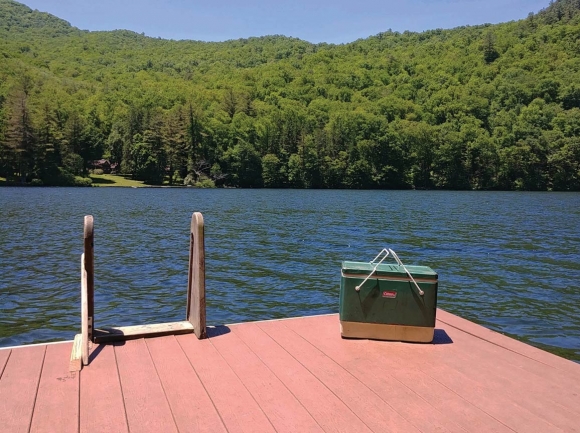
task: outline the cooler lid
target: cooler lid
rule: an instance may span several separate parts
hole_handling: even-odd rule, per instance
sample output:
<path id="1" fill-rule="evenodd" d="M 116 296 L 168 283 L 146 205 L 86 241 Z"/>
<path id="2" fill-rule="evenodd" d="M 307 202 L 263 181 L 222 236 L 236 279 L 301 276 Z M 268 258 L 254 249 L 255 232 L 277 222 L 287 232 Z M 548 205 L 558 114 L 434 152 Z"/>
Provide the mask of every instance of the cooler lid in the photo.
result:
<path id="1" fill-rule="evenodd" d="M 364 262 L 342 261 L 342 272 L 345 274 L 368 276 L 375 266 L 375 265 L 368 262 Z M 389 264 L 381 263 L 376 270 L 375 275 L 384 276 L 408 277 L 403 267 L 396 264 Z M 412 276 L 424 279 L 430 279 L 437 280 L 438 274 L 429 267 L 425 266 L 405 265 L 405 266 Z"/>

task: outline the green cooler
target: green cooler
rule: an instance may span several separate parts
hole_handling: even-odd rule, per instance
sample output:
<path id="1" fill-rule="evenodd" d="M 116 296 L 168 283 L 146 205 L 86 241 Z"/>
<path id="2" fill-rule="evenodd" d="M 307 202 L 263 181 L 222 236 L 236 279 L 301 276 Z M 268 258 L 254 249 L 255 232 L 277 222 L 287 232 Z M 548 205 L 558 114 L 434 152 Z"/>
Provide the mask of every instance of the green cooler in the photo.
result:
<path id="1" fill-rule="evenodd" d="M 429 343 L 433 340 L 436 315 L 438 276 L 432 269 L 426 266 L 404 266 L 392 250 L 382 250 L 391 254 L 397 260 L 397 264 L 388 264 L 382 263 L 388 254 L 379 262 L 354 262 L 346 261 L 342 263 L 339 316 L 342 337 L 417 342 Z"/>

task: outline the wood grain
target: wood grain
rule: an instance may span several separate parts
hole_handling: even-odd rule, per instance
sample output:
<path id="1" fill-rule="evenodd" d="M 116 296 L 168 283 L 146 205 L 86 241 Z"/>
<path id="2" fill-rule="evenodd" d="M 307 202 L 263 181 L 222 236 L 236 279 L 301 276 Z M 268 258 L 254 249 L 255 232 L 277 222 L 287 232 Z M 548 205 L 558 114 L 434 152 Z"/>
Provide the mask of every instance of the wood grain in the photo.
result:
<path id="1" fill-rule="evenodd" d="M 195 369 L 203 385 L 218 411 L 229 433 L 250 433 L 275 432 L 275 429 L 258 404 L 234 372 L 208 339 L 200 340 L 190 335 L 184 335 L 175 337 Z"/>
<path id="2" fill-rule="evenodd" d="M 82 343 L 83 339 L 81 334 L 76 334 L 72 346 L 70 356 L 69 367 L 69 371 L 73 372 L 77 372 L 81 371 L 83 362 L 82 355 Z"/>
<path id="3" fill-rule="evenodd" d="M 477 361 L 465 365 L 467 373 L 456 369 L 461 362 L 456 360 L 451 346 L 457 345 L 456 350 L 462 350 L 457 342 L 446 345 L 415 345 L 369 341 L 343 341 L 341 346 L 331 345 L 325 342 L 332 335 L 332 330 L 317 319 L 313 319 L 300 323 L 287 324 L 298 332 L 303 332 L 307 325 L 317 327 L 320 332 L 307 334 L 306 338 L 326 353 L 332 351 L 331 356 L 347 368 L 385 398 L 391 397 L 393 402 L 402 400 L 405 396 L 398 394 L 385 380 L 380 374 L 370 378 L 367 372 L 382 369 L 390 372 L 390 376 L 406 386 L 424 401 L 431 401 L 438 397 L 439 393 L 429 394 L 429 386 L 418 387 L 418 379 L 413 380 L 413 372 L 421 372 L 429 377 L 427 384 L 438 382 L 436 389 L 442 389 L 441 385 L 456 394 L 456 398 L 441 408 L 440 415 L 436 418 L 431 418 L 443 423 L 446 428 L 448 422 L 459 423 L 469 430 L 469 426 L 481 430 L 498 429 L 497 421 L 515 431 L 527 432 L 532 431 L 555 432 L 560 430 L 544 420 L 542 415 L 527 410 L 519 404 L 519 399 L 510 399 L 500 392 L 490 392 L 486 387 L 485 382 L 473 377 L 470 373 L 481 368 Z M 468 403 L 472 410 L 462 409 L 458 397 Z M 487 415 L 488 423 L 480 416 L 473 416 L 482 411 Z M 356 363 L 352 360 L 355 355 L 360 356 Z M 462 410 L 466 415 L 462 417 L 457 416 Z M 490 344 L 483 340 L 479 340 L 481 344 Z M 415 414 L 417 420 L 424 420 Z"/>
<path id="4" fill-rule="evenodd" d="M 88 365 L 89 359 L 89 343 L 93 340 L 89 337 L 92 331 L 92 323 L 89 323 L 88 286 L 87 273 L 85 267 L 85 256 L 83 252 L 81 256 L 81 340 L 80 344 L 82 365 Z"/>
<path id="5" fill-rule="evenodd" d="M 275 375 L 258 357 L 235 333 L 231 332 L 210 339 L 210 340 L 258 403 L 275 428 L 277 432 L 323 432 L 322 428 L 313 418 L 308 411 Z"/>
<path id="6" fill-rule="evenodd" d="M 32 418 L 38 385 L 41 371 L 47 346 L 32 346 L 13 349 L 11 352 L 0 381 L 0 424 L 2 433 L 11 433 L 28 432 Z M 67 366 L 68 354 L 63 360 L 63 364 Z"/>
<path id="7" fill-rule="evenodd" d="M 151 433 L 166 432 L 177 432 L 176 425 L 162 386 L 144 340 L 140 339 L 115 344 L 115 351 L 129 429 L 132 433 L 137 432 Z"/>
<path id="8" fill-rule="evenodd" d="M 93 327 L 95 322 L 94 313 L 94 231 L 94 222 L 92 214 L 84 217 L 84 270 L 86 273 L 87 295 L 87 306 L 88 328 L 88 340 L 92 342 L 93 336 Z"/>
<path id="9" fill-rule="evenodd" d="M 565 372 L 575 379 L 580 379 L 580 372 L 578 368 L 578 364 L 574 362 L 505 336 L 499 333 L 460 317 L 439 309 L 437 312 L 437 319 L 441 322 L 504 348 Z"/>
<path id="10" fill-rule="evenodd" d="M 415 344 L 382 341 L 341 339 L 338 315 L 332 315 L 250 323 L 211 328 L 210 339 L 199 340 L 192 334 L 126 341 L 122 344 L 94 346 L 90 355 L 90 364 L 73 376 L 68 371 L 72 342 L 0 349 L 0 433 L 38 431 L 127 432 L 289 432 L 296 431 L 369 432 L 464 432 L 479 431 L 505 433 L 538 431 L 545 432 L 580 432 L 579 365 L 540 354 L 521 343 L 448 314 L 441 315 L 448 323 L 437 321 L 434 344 Z"/>
<path id="11" fill-rule="evenodd" d="M 11 352 L 12 349 L 0 349 L 0 380 L 1 380 L 4 369 L 8 360 L 10 356 Z"/>
<path id="12" fill-rule="evenodd" d="M 520 367 L 521 364 L 536 363 L 534 360 L 508 352 L 496 345 L 483 342 L 464 332 L 454 328 L 448 328 L 447 332 L 455 344 L 448 348 L 447 355 L 452 358 L 439 361 L 448 365 L 452 365 L 455 370 L 483 385 L 487 394 L 501 396 L 500 400 L 517 402 L 517 406 L 527 412 L 521 412 L 525 417 L 527 413 L 533 414 L 528 418 L 533 419 L 540 414 L 541 420 L 566 431 L 580 431 L 580 423 L 572 421 L 576 416 L 580 421 L 580 395 L 573 389 L 580 389 L 578 385 L 566 388 L 565 384 L 568 374 L 560 374 L 560 380 L 557 381 L 536 376 Z M 508 360 L 503 357 L 506 353 L 510 355 Z"/>
<path id="13" fill-rule="evenodd" d="M 332 359 L 286 326 L 285 321 L 260 322 L 259 327 L 291 354 L 350 408 L 375 432 L 420 432 L 417 428 L 396 411 L 393 407 L 383 400 L 374 392 Z"/>
<path id="14" fill-rule="evenodd" d="M 192 214 L 190 233 L 190 248 L 188 278 L 187 303 L 187 309 L 186 316 L 188 321 L 193 325 L 196 336 L 200 339 L 206 338 L 206 308 L 205 285 L 205 252 L 204 229 L 204 220 L 201 213 L 197 212 Z"/>
<path id="15" fill-rule="evenodd" d="M 101 433 L 112 432 L 119 433 L 128 432 L 123 395 L 120 382 L 114 348 L 112 345 L 107 346 L 103 345 L 96 346 L 92 348 L 90 365 L 82 370 L 80 374 L 80 419 L 79 424 L 81 433 Z"/>
<path id="16" fill-rule="evenodd" d="M 510 432 L 506 427 L 455 393 L 450 391 L 417 368 L 411 368 L 406 361 L 401 362 L 399 352 L 408 348 L 423 364 L 431 361 L 426 355 L 422 345 L 364 340 L 338 340 L 335 329 L 329 322 L 312 318 L 302 323 L 289 322 L 287 325 L 350 372 L 396 410 L 403 417 L 422 431 L 430 431 L 440 429 L 447 431 L 481 431 Z M 383 349 L 388 352 L 389 356 L 377 356 Z M 318 331 L 304 334 L 307 327 Z"/>
<path id="17" fill-rule="evenodd" d="M 79 372 L 69 372 L 65 361 L 72 348 L 71 343 L 47 346 L 34 411 L 30 432 L 47 432 L 51 431 L 66 432 L 78 432 L 79 412 Z"/>
<path id="18" fill-rule="evenodd" d="M 232 332 L 236 333 L 306 408 L 312 416 L 325 431 L 364 432 L 371 432 L 370 428 L 342 401 L 334 394 L 315 376 L 259 328 L 257 324 L 232 325 Z"/>
<path id="19" fill-rule="evenodd" d="M 164 337 L 145 340 L 162 384 L 178 428 L 180 432 L 205 432 L 212 433 L 227 432 L 219 415 L 196 373 L 174 336 Z"/>
<path id="20" fill-rule="evenodd" d="M 192 333 L 194 330 L 192 325 L 187 321 L 173 322 L 157 324 L 140 325 L 121 327 L 106 327 L 95 329 L 94 334 L 95 343 L 108 343 L 127 340 L 165 336 L 166 335 L 175 335 Z"/>

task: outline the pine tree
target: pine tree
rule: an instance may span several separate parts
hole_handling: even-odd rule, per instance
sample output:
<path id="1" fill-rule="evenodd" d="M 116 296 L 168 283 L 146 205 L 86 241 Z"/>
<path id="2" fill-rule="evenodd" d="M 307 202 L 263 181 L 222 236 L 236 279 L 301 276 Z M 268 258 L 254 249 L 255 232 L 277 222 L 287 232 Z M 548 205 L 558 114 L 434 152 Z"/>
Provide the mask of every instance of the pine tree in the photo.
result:
<path id="1" fill-rule="evenodd" d="M 12 98 L 11 109 L 7 124 L 3 147 L 7 162 L 7 173 L 9 177 L 16 177 L 19 183 L 25 183 L 32 175 L 34 167 L 35 149 L 35 136 L 27 103 L 28 96 L 26 91 L 20 90 L 15 92 Z"/>
<path id="2" fill-rule="evenodd" d="M 484 59 L 487 64 L 494 62 L 499 56 L 499 54 L 495 46 L 495 37 L 491 31 L 486 34 L 484 38 L 483 45 Z"/>

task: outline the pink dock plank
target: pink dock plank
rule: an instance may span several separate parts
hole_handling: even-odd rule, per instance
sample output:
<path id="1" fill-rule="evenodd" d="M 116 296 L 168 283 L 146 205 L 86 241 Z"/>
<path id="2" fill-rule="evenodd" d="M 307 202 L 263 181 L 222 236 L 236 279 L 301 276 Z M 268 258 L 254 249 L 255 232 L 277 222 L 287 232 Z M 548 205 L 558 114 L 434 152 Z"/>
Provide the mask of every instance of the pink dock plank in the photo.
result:
<path id="1" fill-rule="evenodd" d="M 72 343 L 62 343 L 47 346 L 33 417 L 30 431 L 39 433 L 51 431 L 66 432 L 78 432 L 79 414 L 79 372 L 69 372 L 69 366 L 66 361 L 70 356 L 72 348 Z"/>
<path id="2" fill-rule="evenodd" d="M 199 341 L 194 335 L 181 335 L 176 338 L 198 375 L 219 413 L 229 433 L 242 432 L 250 433 L 275 432 L 274 428 L 262 410 L 247 389 L 208 339 Z"/>
<path id="3" fill-rule="evenodd" d="M 248 347 L 234 332 L 228 332 L 210 339 L 210 340 L 253 396 L 272 423 L 278 433 L 285 432 L 323 432 L 321 428 L 308 412 L 283 384 Z"/>
<path id="4" fill-rule="evenodd" d="M 396 360 L 397 365 L 404 366 L 405 371 L 411 372 L 415 370 L 424 372 L 434 380 L 441 383 L 467 401 L 497 420 L 516 431 L 532 431 L 538 428 L 542 431 L 560 431 L 552 424 L 544 420 L 543 412 L 535 413 L 521 406 L 518 402 L 526 396 L 518 398 L 507 398 L 504 392 L 490 391 L 486 386 L 486 376 L 474 377 L 474 373 L 484 370 L 481 366 L 482 359 L 477 359 L 481 354 L 481 348 L 490 344 L 485 340 L 476 339 L 481 346 L 475 351 L 476 357 L 468 363 L 463 363 L 457 360 L 461 353 L 474 350 L 462 347 L 460 342 L 456 342 L 446 345 L 412 345 L 401 343 L 367 342 L 361 341 L 361 347 L 357 350 L 370 368 L 375 368 L 386 363 L 386 368 L 395 369 L 396 365 L 388 365 L 390 360 Z M 451 410 L 444 412 L 449 416 L 458 421 L 457 415 Z M 323 332 L 319 332 L 313 337 L 322 338 Z M 314 344 L 323 344 L 323 341 L 316 340 Z M 348 354 L 345 359 L 348 363 Z M 367 347 L 373 347 L 372 351 Z M 354 356 L 355 352 L 350 355 Z"/>
<path id="5" fill-rule="evenodd" d="M 0 350 L 0 381 L 2 376 L 6 364 L 9 358 L 11 351 L 10 349 L 2 349 L 4 350 Z"/>
<path id="6" fill-rule="evenodd" d="M 442 384 L 464 399 L 500 422 L 517 431 L 531 431 L 537 427 L 544 432 L 553 432 L 558 431 L 553 425 L 545 421 L 543 412 L 538 413 L 530 410 L 520 404 L 521 399 L 507 397 L 505 392 L 492 392 L 487 386 L 487 379 L 480 359 L 474 359 L 468 363 L 462 362 L 461 357 L 468 349 L 463 347 L 455 340 L 453 344 L 448 345 L 438 353 L 432 351 L 420 357 L 407 350 L 394 351 L 384 348 L 379 360 L 394 356 L 409 369 L 416 369 L 425 373 L 434 380 Z M 506 390 L 510 386 L 506 384 Z"/>
<path id="7" fill-rule="evenodd" d="M 444 364 L 437 364 L 438 360 L 433 358 L 429 359 L 422 359 L 422 363 L 426 361 L 429 365 L 421 365 L 409 356 L 400 358 L 402 362 L 408 362 L 409 368 L 418 368 L 462 397 L 504 424 L 516 431 L 524 432 L 533 431 L 551 432 L 560 431 L 542 419 L 542 414 L 534 414 L 519 405 L 517 400 L 507 398 L 502 394 L 490 392 L 483 383 L 470 375 L 458 371 L 450 359 Z M 476 369 L 481 367 L 476 364 L 470 367 Z"/>
<path id="8" fill-rule="evenodd" d="M 491 363 L 491 360 L 497 361 L 493 365 L 494 378 L 502 381 L 506 378 L 515 382 L 521 382 L 527 387 L 540 389 L 544 395 L 547 391 L 555 397 L 565 395 L 573 399 L 575 388 L 580 388 L 580 381 L 571 374 L 526 356 L 503 348 L 494 343 L 482 344 L 480 339 L 469 333 L 453 327 L 448 327 L 448 335 L 455 335 L 462 348 L 466 349 L 466 355 L 473 357 L 477 355 L 485 362 Z M 570 406 L 580 411 L 580 396 L 576 393 L 575 399 Z M 545 381 L 550 381 L 551 387 L 548 391 L 542 386 Z M 532 381 L 521 381 L 522 378 L 534 380 Z M 576 369 L 580 370 L 577 364 L 575 364 Z M 476 349 L 480 354 L 474 353 Z"/>
<path id="9" fill-rule="evenodd" d="M 454 328 L 448 328 L 447 333 L 455 343 L 446 348 L 445 359 L 437 362 L 452 366 L 458 372 L 480 384 L 488 395 L 501 395 L 499 400 L 516 402 L 518 407 L 524 409 L 516 411 L 531 420 L 539 416 L 543 421 L 566 431 L 580 431 L 580 422 L 571 421 L 576 417 L 580 420 L 580 396 L 550 380 L 532 374 L 518 367 L 517 358 L 522 363 L 535 363 L 536 361 L 511 353 L 511 359 L 503 359 L 504 350 L 495 345 L 483 342 L 464 332 Z M 560 373 L 560 380 L 564 379 L 567 375 Z M 442 358 L 441 353 L 438 359 Z"/>
<path id="10" fill-rule="evenodd" d="M 284 384 L 304 406 L 325 431 L 332 432 L 370 432 L 369 427 L 343 402 L 335 395 L 317 378 L 255 324 L 244 324 L 231 327 L 232 331 L 237 334 L 264 363 Z"/>
<path id="11" fill-rule="evenodd" d="M 431 402 L 397 379 L 397 369 L 409 373 L 409 367 L 403 363 L 394 366 L 377 359 L 376 352 L 376 347 L 390 343 L 362 340 L 342 340 L 339 331 L 338 320 L 337 316 L 321 316 L 297 321 L 287 321 L 285 324 L 339 364 L 370 389 L 381 399 L 390 405 L 399 414 L 421 431 L 442 431 L 465 432 L 470 430 L 459 425 L 457 419 L 446 410 L 440 411 L 435 408 Z M 488 422 L 489 427 L 494 427 L 494 422 Z M 472 405 L 471 409 L 477 412 L 477 408 Z"/>
<path id="12" fill-rule="evenodd" d="M 123 394 L 128 424 L 131 433 L 140 432 L 163 433 L 178 432 L 168 402 L 144 340 L 139 339 L 127 341 L 122 344 L 115 344 L 115 350 Z"/>
<path id="13" fill-rule="evenodd" d="M 0 424 L 2 433 L 11 433 L 28 432 L 32 418 L 38 385 L 45 354 L 46 346 L 30 346 L 12 350 L 0 381 Z"/>
<path id="14" fill-rule="evenodd" d="M 68 372 L 71 344 L 29 346 L 0 350 L 0 433 L 55 431 L 106 432 L 215 432 L 219 433 L 304 432 L 468 432 L 522 433 L 540 431 L 544 433 L 580 432 L 580 365 L 555 357 L 442 311 L 436 344 L 416 344 L 365 340 L 345 340 L 340 337 L 338 315 L 311 317 L 223 326 L 210 332 L 210 339 L 199 341 L 193 334 L 128 341 L 119 345 L 96 346 L 92 351 L 90 364 L 75 376 Z"/>
<path id="15" fill-rule="evenodd" d="M 522 355 L 551 366 L 567 373 L 572 378 L 576 380 L 580 380 L 580 373 L 576 363 L 566 359 L 521 342 L 511 338 L 507 338 L 501 334 L 462 318 L 442 310 L 437 310 L 437 319 L 447 325 L 460 329 L 465 332 Z"/>
<path id="16" fill-rule="evenodd" d="M 226 430 L 213 404 L 181 347 L 173 336 L 158 338 L 153 338 L 145 340 L 164 389 L 176 423 L 180 433 L 191 432 L 225 433 Z"/>
<path id="17" fill-rule="evenodd" d="M 407 421 L 386 402 L 380 398 L 370 389 L 337 363 L 286 326 L 284 321 L 259 322 L 260 328 L 266 332 L 271 338 L 275 340 L 299 362 L 314 375 L 355 413 L 375 432 L 420 432 L 411 423 Z"/>
<path id="18" fill-rule="evenodd" d="M 114 347 L 110 345 L 100 345 L 93 347 L 89 366 L 85 366 L 80 373 L 80 433 L 114 432 L 119 433 L 128 432 L 125 410 Z"/>

